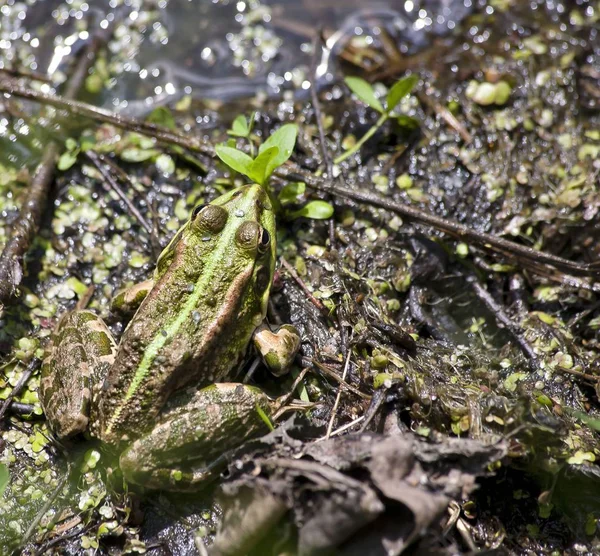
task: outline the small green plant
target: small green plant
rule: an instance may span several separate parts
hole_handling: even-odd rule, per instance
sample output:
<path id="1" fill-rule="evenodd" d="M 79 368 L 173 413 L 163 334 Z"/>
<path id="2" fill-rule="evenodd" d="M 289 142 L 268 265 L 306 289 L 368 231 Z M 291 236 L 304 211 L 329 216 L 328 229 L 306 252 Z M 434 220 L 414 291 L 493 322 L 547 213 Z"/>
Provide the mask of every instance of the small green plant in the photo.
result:
<path id="1" fill-rule="evenodd" d="M 265 187 L 275 169 L 283 164 L 289 159 L 295 145 L 298 129 L 295 124 L 286 124 L 274 132 L 258 149 L 258 153 L 255 158 L 233 146 L 222 144 L 216 146 L 216 153 L 223 162 L 236 171 L 245 175 L 253 181 Z M 250 134 L 248 129 L 246 137 Z"/>
<path id="2" fill-rule="evenodd" d="M 386 98 L 386 104 L 385 108 L 375 94 L 373 87 L 368 82 L 361 78 L 355 77 L 346 77 L 344 81 L 349 88 L 360 100 L 381 114 L 380 118 L 377 121 L 352 147 L 344 152 L 333 161 L 336 165 L 358 151 L 366 141 L 368 141 L 385 122 L 392 117 L 394 117 L 393 112 L 402 99 L 410 93 L 418 82 L 418 76 L 413 74 L 397 81 L 390 89 Z M 414 126 L 414 120 L 404 115 L 396 116 L 399 124 L 404 127 L 410 127 Z"/>
<path id="3" fill-rule="evenodd" d="M 331 217 L 333 213 L 333 208 L 329 203 L 319 200 L 309 202 L 296 211 L 284 210 L 284 205 L 297 203 L 305 191 L 305 183 L 290 183 L 284 187 L 278 197 L 274 197 L 273 193 L 269 185 L 269 180 L 275 169 L 285 163 L 291 155 L 297 138 L 298 128 L 296 124 L 286 124 L 271 134 L 267 140 L 258 147 L 257 156 L 250 155 L 236 148 L 232 139 L 226 144 L 220 144 L 216 146 L 216 154 L 227 166 L 244 175 L 254 182 L 263 186 L 268 193 L 278 213 L 287 218 L 293 219 L 303 217 L 314 219 L 326 219 Z M 250 152 L 254 153 L 254 147 L 251 136 L 251 126 L 243 116 L 237 116 L 228 132 L 231 136 L 247 138 L 251 147 Z"/>
<path id="4" fill-rule="evenodd" d="M 8 466 L 4 463 L 0 463 L 0 496 L 1 498 L 5 490 L 8 485 L 10 478 Z"/>

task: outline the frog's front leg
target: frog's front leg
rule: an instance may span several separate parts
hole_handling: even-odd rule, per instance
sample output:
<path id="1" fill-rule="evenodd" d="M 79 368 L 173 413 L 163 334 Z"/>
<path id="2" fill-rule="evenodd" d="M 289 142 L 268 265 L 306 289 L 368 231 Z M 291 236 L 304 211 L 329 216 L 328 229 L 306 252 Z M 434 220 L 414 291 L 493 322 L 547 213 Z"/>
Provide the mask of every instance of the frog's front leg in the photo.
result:
<path id="1" fill-rule="evenodd" d="M 246 441 L 270 432 L 264 416 L 270 416 L 272 403 L 260 389 L 236 383 L 220 383 L 196 391 L 186 403 L 180 403 L 166 410 L 158 424 L 146 435 L 133 442 L 120 457 L 120 467 L 126 480 L 153 489 L 181 490 L 200 489 L 221 472 L 226 464 L 226 453 Z"/>
<path id="2" fill-rule="evenodd" d="M 83 432 L 87 429 L 90 416 L 90 410 L 99 391 L 97 385 L 102 384 L 115 358 L 116 344 L 110 331 L 102 319 L 92 312 L 84 309 L 65 313 L 59 320 L 51 336 L 45 355 L 41 373 L 40 392 L 40 399 L 51 429 L 58 438 L 67 438 Z"/>
<path id="3" fill-rule="evenodd" d="M 255 331 L 252 338 L 253 344 L 261 356 L 265 364 L 275 376 L 281 376 L 287 372 L 291 366 L 300 346 L 300 335 L 297 329 L 293 325 L 286 324 L 273 329 L 266 324 L 262 324 Z"/>
<path id="4" fill-rule="evenodd" d="M 125 317 L 131 317 L 137 310 L 146 297 L 149 292 L 155 284 L 155 279 L 152 278 L 133 285 L 127 288 L 122 289 L 117 292 L 111 301 L 111 311 Z"/>

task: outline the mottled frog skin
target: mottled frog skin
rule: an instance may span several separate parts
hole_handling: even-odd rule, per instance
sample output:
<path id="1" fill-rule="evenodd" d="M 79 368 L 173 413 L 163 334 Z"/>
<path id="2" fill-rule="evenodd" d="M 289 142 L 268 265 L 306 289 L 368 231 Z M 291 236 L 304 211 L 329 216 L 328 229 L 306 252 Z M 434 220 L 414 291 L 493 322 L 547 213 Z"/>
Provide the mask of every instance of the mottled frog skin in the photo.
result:
<path id="1" fill-rule="evenodd" d="M 259 410 L 268 415 L 273 404 L 258 388 L 227 382 L 233 379 L 252 339 L 266 363 L 278 372 L 290 365 L 300 343 L 296 330 L 288 324 L 273 332 L 264 323 L 275 263 L 275 218 L 267 193 L 258 185 L 248 185 L 224 194 L 208 205 L 196 207 L 191 216 L 159 257 L 153 278 L 118 295 L 112 306 L 122 312 L 136 311 L 117 345 L 105 323 L 90 310 L 77 310 L 62 315 L 50 340 L 42 369 L 41 400 L 51 428 L 58 438 L 68 438 L 86 431 L 121 453 L 120 465 L 126 480 L 153 488 L 180 490 L 198 487 L 213 475 L 224 452 L 268 430 Z"/>

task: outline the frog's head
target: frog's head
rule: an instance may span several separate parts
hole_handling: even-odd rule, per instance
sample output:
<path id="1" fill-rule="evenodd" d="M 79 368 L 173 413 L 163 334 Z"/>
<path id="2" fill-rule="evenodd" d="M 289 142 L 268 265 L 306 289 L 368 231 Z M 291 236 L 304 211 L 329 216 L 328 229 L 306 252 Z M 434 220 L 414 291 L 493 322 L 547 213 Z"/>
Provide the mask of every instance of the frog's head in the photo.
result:
<path id="1" fill-rule="evenodd" d="M 257 184 L 252 184 L 237 188 L 220 196 L 209 204 L 197 206 L 192 212 L 188 226 L 188 234 L 193 235 L 200 244 L 214 243 L 218 247 L 212 251 L 212 255 L 221 257 L 219 263 L 230 269 L 231 276 L 252 271 L 252 279 L 254 283 L 254 290 L 263 303 L 265 308 L 274 271 L 276 251 L 276 237 L 275 216 L 269 196 L 263 187 Z"/>

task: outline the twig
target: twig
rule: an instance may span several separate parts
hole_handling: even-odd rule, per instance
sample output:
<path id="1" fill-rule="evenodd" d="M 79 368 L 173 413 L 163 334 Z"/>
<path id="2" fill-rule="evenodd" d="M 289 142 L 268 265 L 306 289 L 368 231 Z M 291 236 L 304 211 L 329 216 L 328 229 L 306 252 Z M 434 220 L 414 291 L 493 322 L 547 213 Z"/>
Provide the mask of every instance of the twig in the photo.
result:
<path id="1" fill-rule="evenodd" d="M 320 144 L 323 160 L 325 163 L 328 179 L 334 180 L 333 171 L 333 167 L 331 157 L 328 151 L 322 119 L 322 113 L 317 91 L 317 72 L 319 65 L 320 56 L 318 55 L 322 52 L 323 42 L 322 31 L 316 33 L 312 43 L 313 49 L 313 54 L 311 72 L 312 78 L 311 89 L 311 99 L 320 140 Z M 335 239 L 335 224 L 334 219 L 329 219 L 329 236 L 331 249 L 334 247 Z"/>
<path id="2" fill-rule="evenodd" d="M 307 296 L 310 302 L 320 311 L 325 315 L 329 314 L 328 309 L 323 305 L 321 301 L 314 297 L 313 293 L 311 292 L 303 281 L 298 275 L 293 267 L 282 257 L 280 259 L 282 265 Z"/>
<path id="3" fill-rule="evenodd" d="M 42 73 L 24 69 L 0 68 L 0 72 L 15 78 L 24 78 L 37 81 L 44 83 L 51 83 L 51 78 L 47 75 Z"/>
<path id="4" fill-rule="evenodd" d="M 22 259 L 39 228 L 49 195 L 55 172 L 56 159 L 60 150 L 56 142 L 50 142 L 47 147 L 40 163 L 38 164 L 20 211 L 19 216 L 11 231 L 11 235 L 6 244 L 0 258 L 0 306 L 14 295 L 22 279 L 23 274 Z M 64 98 L 70 99 L 75 97 L 83 85 L 89 69 L 95 61 L 95 54 L 105 42 L 97 35 L 86 47 L 80 56 L 73 72 L 67 83 Z"/>
<path id="5" fill-rule="evenodd" d="M 315 367 L 323 374 L 327 377 L 332 379 L 336 381 L 345 388 L 356 395 L 366 400 L 370 400 L 371 396 L 362 392 L 358 389 L 342 379 L 339 375 L 327 366 L 314 359 L 309 359 L 313 366 Z"/>
<path id="6" fill-rule="evenodd" d="M 137 219 L 139 223 L 150 236 L 153 232 L 152 227 L 127 196 L 121 188 L 114 177 L 111 172 L 109 172 L 104 164 L 104 158 L 92 151 L 87 151 L 85 154 L 98 170 L 107 184 L 117 195 L 124 203 L 133 216 Z"/>
<path id="7" fill-rule="evenodd" d="M 90 150 L 85 153 L 88 158 L 94 165 L 100 173 L 108 190 L 113 190 L 126 206 L 129 211 L 137 220 L 147 233 L 150 241 L 151 251 L 155 259 L 159 255 L 161 248 L 158 237 L 153 227 L 145 218 L 128 197 L 120 186 L 112 172 L 107 169 L 107 165 L 114 171 L 117 167 L 105 157 Z M 118 172 L 121 179 L 125 179 L 129 184 L 129 178 L 123 171 Z"/>
<path id="8" fill-rule="evenodd" d="M 426 104 L 451 127 L 456 131 L 467 144 L 472 142 L 472 136 L 461 122 L 445 107 L 438 102 L 433 100 L 432 96 L 423 92 L 418 95 L 420 102 Z"/>
<path id="9" fill-rule="evenodd" d="M 54 491 L 43 506 L 36 515 L 21 539 L 21 544 L 24 545 L 27 543 L 44 515 L 55 501 L 61 490 L 62 490 L 70 476 L 71 467 L 68 463 L 68 467 L 64 475 Z"/>
<path id="10" fill-rule="evenodd" d="M 277 421 L 283 412 L 282 410 L 287 403 L 289 402 L 298 386 L 304 379 L 307 373 L 310 369 L 310 367 L 305 367 L 297 376 L 289 390 L 289 392 L 277 400 L 277 404 L 279 408 L 273 416 L 273 421 Z"/>
<path id="11" fill-rule="evenodd" d="M 331 415 L 327 430 L 325 437 L 327 440 L 331 435 L 337 411 L 341 398 L 342 392 L 342 388 L 339 388 L 333 407 L 331 411 Z M 345 383 L 350 363 L 351 350 L 348 350 L 342 375 L 342 382 Z"/>
<path id="12" fill-rule="evenodd" d="M 564 272 L 579 276 L 600 276 L 600 261 L 587 264 L 573 262 L 558 256 L 550 254 L 483 232 L 479 232 L 459 223 L 430 214 L 411 206 L 402 204 L 367 191 L 355 190 L 335 185 L 331 186 L 324 180 L 303 170 L 299 170 L 295 164 L 287 164 L 275 170 L 274 174 L 281 179 L 290 180 L 302 180 L 311 188 L 324 193 L 332 192 L 346 198 L 388 210 L 419 223 L 429 225 L 459 240 L 472 243 L 485 250 L 500 254 L 517 261 L 537 274 L 543 273 L 548 274 L 548 269 L 541 268 L 542 264 Z M 600 289 L 600 285 L 593 285 L 587 284 L 588 289 Z M 550 279 L 564 281 L 559 277 L 551 274 Z M 578 287 L 585 287 L 585 283 L 579 282 Z"/>
<path id="13" fill-rule="evenodd" d="M 513 337 L 523 352 L 530 362 L 530 366 L 534 369 L 538 369 L 538 358 L 532 345 L 524 337 L 522 328 L 511 320 L 502 307 L 497 303 L 486 289 L 482 285 L 475 274 L 469 274 L 466 278 L 468 283 L 470 283 L 476 295 L 492 313 L 497 321 L 505 327 Z"/>
<path id="14" fill-rule="evenodd" d="M 82 102 L 47 93 L 43 93 L 21 86 L 14 80 L 8 79 L 4 80 L 0 78 L 0 92 L 8 93 L 17 97 L 29 99 L 61 109 L 65 110 L 72 114 L 88 118 L 105 123 L 111 124 L 119 128 L 153 137 L 158 141 L 170 145 L 178 145 L 193 152 L 197 152 L 210 157 L 216 156 L 214 148 L 211 144 L 198 138 L 190 137 L 159 125 L 118 114 L 105 109 Z"/>
<path id="15" fill-rule="evenodd" d="M 573 276 L 600 276 L 600 261 L 587 264 L 578 263 L 519 244 L 491 234 L 476 231 L 456 222 L 433 215 L 411 206 L 402 204 L 370 192 L 355 190 L 333 184 L 330 181 L 305 170 L 296 164 L 289 161 L 274 171 L 274 176 L 287 181 L 303 181 L 308 187 L 326 194 L 334 194 L 349 199 L 385 209 L 419 223 L 431 226 L 459 240 L 471 243 L 488 252 L 498 253 L 519 263 L 524 267 L 551 280 L 577 287 L 600 291 L 600 284 L 590 284 Z M 180 147 L 215 158 L 215 148 L 206 141 L 184 135 L 160 126 L 120 115 L 82 102 L 66 100 L 58 96 L 41 93 L 20 86 L 13 80 L 0 80 L 0 91 L 68 110 L 72 113 L 115 125 L 120 128 L 154 137 L 159 142 Z M 551 268 L 565 273 L 565 275 L 552 274 Z"/>
<path id="16" fill-rule="evenodd" d="M 41 360 L 37 358 L 33 358 L 22 374 L 17 383 L 4 401 L 0 407 L 0 423 L 1 423 L 7 410 L 13 401 L 14 398 L 20 394 L 34 371 L 39 367 Z"/>

